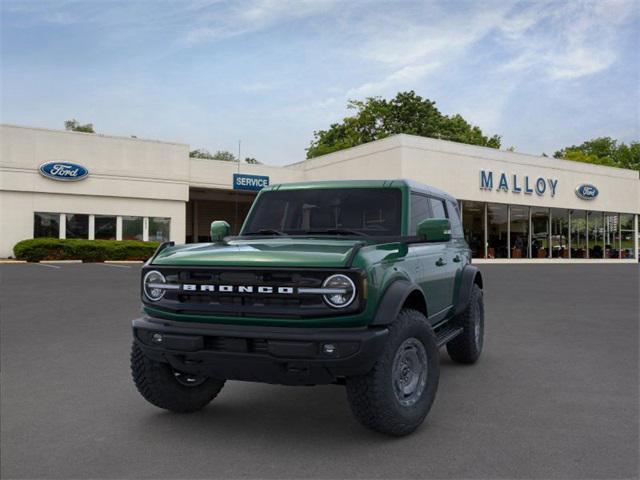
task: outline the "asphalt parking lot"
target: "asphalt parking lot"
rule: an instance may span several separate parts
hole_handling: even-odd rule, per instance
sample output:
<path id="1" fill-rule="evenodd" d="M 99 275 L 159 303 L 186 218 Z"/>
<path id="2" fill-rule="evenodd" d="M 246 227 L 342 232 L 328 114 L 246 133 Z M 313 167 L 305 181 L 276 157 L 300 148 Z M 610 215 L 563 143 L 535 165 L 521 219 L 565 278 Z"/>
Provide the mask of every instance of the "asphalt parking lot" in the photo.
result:
<path id="1" fill-rule="evenodd" d="M 638 478 L 639 274 L 638 265 L 480 266 L 485 277 L 486 329 L 485 351 L 479 363 L 470 367 L 453 364 L 443 351 L 439 393 L 426 423 L 412 436 L 394 440 L 363 429 L 351 416 L 342 386 L 288 387 L 228 382 L 219 397 L 202 412 L 185 416 L 167 413 L 147 404 L 137 392 L 129 375 L 130 320 L 139 314 L 138 293 L 139 266 L 63 265 L 59 268 L 32 264 L 0 266 L 1 294 L 1 478 L 593 478 Z"/>

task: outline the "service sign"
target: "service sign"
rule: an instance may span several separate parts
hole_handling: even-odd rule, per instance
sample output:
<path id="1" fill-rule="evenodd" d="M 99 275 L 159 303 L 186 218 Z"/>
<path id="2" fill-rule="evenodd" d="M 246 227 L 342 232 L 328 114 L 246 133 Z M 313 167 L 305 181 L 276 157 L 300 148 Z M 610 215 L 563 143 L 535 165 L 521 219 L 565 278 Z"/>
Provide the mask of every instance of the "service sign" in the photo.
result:
<path id="1" fill-rule="evenodd" d="M 51 179 L 59 181 L 78 181 L 87 177 L 89 173 L 88 169 L 78 164 L 64 161 L 52 161 L 41 164 L 38 171 L 44 176 Z"/>
<path id="2" fill-rule="evenodd" d="M 587 200 L 592 200 L 596 198 L 599 192 L 597 188 L 593 185 L 589 184 L 582 184 L 577 187 L 575 191 L 577 196 L 582 199 Z"/>
<path id="3" fill-rule="evenodd" d="M 239 190 L 258 191 L 265 187 L 269 186 L 269 176 L 264 176 L 254 175 L 235 173 L 237 174 L 233 174 L 233 190 Z"/>

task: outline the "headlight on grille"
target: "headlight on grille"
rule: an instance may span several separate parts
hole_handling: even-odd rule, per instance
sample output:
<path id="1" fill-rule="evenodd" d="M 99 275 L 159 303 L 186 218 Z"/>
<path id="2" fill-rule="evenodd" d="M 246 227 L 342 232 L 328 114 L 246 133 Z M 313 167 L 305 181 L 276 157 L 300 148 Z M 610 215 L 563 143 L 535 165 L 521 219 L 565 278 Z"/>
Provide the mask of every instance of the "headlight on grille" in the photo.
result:
<path id="1" fill-rule="evenodd" d="M 326 291 L 323 296 L 326 303 L 335 308 L 342 308 L 346 307 L 352 303 L 356 295 L 356 289 L 354 283 L 348 276 L 341 274 L 335 274 L 328 277 L 324 282 L 322 286 Z"/>
<path id="2" fill-rule="evenodd" d="M 149 300 L 154 301 L 158 301 L 164 297 L 166 290 L 164 286 L 166 283 L 166 278 L 159 272 L 154 270 L 145 274 L 143 281 L 143 290 L 145 295 Z"/>

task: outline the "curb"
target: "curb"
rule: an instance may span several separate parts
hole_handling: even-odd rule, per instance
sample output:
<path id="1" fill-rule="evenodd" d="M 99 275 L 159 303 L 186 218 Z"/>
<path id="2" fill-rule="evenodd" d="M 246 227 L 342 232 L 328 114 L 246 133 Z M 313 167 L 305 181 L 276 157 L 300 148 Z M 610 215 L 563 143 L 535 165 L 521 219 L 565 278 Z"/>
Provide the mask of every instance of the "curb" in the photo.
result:
<path id="1" fill-rule="evenodd" d="M 0 264 L 23 264 L 28 262 L 24 260 L 22 260 L 4 259 L 0 259 Z"/>
<path id="2" fill-rule="evenodd" d="M 106 260 L 102 263 L 109 264 L 141 264 L 145 263 L 143 261 L 131 260 Z"/>
<path id="3" fill-rule="evenodd" d="M 56 264 L 60 263 L 65 264 L 78 264 L 83 263 L 82 260 L 42 260 L 37 263 L 48 264 Z"/>

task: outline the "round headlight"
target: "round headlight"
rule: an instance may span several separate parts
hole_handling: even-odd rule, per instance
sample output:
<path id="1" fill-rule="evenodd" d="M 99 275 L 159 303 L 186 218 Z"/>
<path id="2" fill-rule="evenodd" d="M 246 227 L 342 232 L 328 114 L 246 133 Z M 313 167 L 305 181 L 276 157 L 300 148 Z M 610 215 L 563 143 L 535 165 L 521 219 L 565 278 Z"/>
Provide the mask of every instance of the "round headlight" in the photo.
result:
<path id="1" fill-rule="evenodd" d="M 323 297 L 326 302 L 331 306 L 335 308 L 344 308 L 352 303 L 356 294 L 356 289 L 352 280 L 344 274 L 335 274 L 326 279 L 323 284 L 323 288 L 331 291 L 324 294 Z"/>
<path id="2" fill-rule="evenodd" d="M 154 270 L 149 272 L 145 274 L 143 281 L 143 290 L 145 295 L 149 300 L 153 301 L 157 301 L 163 298 L 166 290 L 161 285 L 166 283 L 165 277 L 159 272 Z"/>

